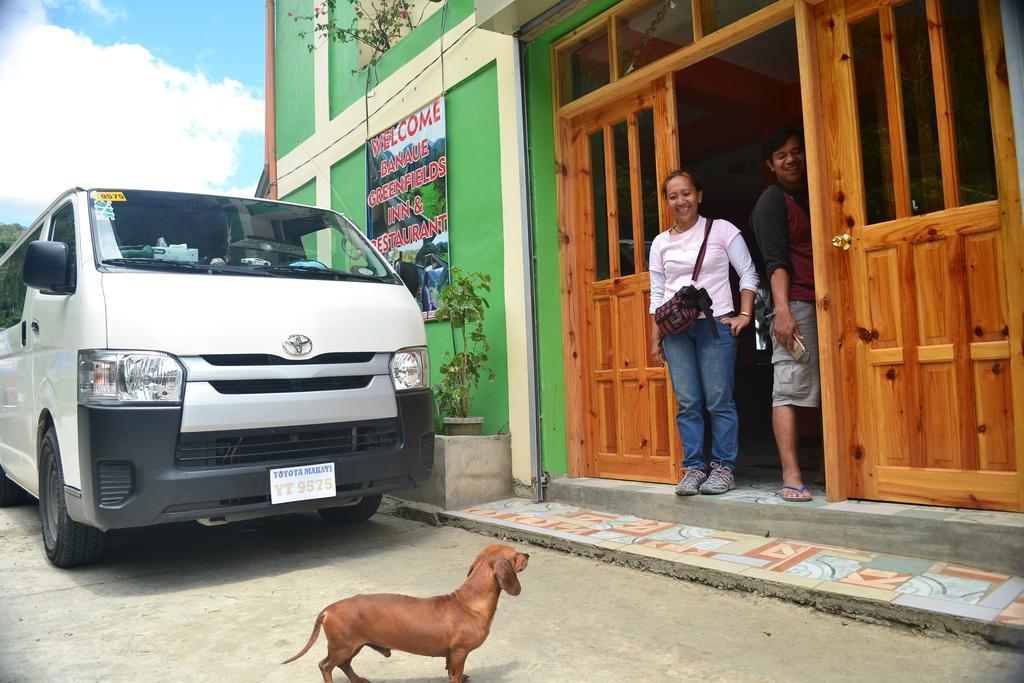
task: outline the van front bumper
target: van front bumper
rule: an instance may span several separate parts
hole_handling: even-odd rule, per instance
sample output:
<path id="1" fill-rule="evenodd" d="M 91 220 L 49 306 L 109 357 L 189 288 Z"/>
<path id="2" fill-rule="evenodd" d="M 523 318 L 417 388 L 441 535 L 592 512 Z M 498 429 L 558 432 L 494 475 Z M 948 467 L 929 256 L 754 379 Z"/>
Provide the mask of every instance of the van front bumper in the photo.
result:
<path id="1" fill-rule="evenodd" d="M 138 406 L 79 406 L 79 454 L 81 459 L 82 489 L 66 488 L 68 513 L 75 521 L 106 530 L 203 519 L 227 521 L 336 506 L 354 502 L 363 496 L 416 487 L 428 479 L 433 464 L 434 404 L 430 390 L 404 392 L 397 395 L 398 415 L 397 419 L 249 431 L 244 436 L 237 432 L 203 433 L 180 433 L 182 407 Z M 273 505 L 270 501 L 270 469 L 323 463 L 334 462 L 337 491 L 334 497 Z M 370 446 L 330 446 L 347 441 L 337 435 L 350 433 L 354 445 L 366 433 L 388 433 Z M 252 446 L 222 447 L 219 443 L 272 443 L 275 450 Z M 331 435 L 319 441 L 304 438 L 327 427 Z M 204 440 L 218 447 L 198 451 L 188 447 Z M 305 453 L 303 443 L 322 444 L 313 452 Z M 182 452 L 207 454 L 211 457 L 188 459 Z M 295 439 L 300 445 L 292 449 L 288 439 Z"/>

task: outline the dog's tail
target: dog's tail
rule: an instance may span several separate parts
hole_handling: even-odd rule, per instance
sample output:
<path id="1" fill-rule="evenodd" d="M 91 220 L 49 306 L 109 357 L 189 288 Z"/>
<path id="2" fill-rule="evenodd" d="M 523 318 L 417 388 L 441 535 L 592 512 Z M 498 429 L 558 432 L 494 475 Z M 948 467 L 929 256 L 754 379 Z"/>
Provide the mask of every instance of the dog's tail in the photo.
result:
<path id="1" fill-rule="evenodd" d="M 308 641 L 302 650 L 291 658 L 285 660 L 280 664 L 286 664 L 296 660 L 306 654 L 313 645 L 317 639 L 319 634 L 324 616 L 324 611 L 321 611 L 318 615 L 311 635 Z"/>

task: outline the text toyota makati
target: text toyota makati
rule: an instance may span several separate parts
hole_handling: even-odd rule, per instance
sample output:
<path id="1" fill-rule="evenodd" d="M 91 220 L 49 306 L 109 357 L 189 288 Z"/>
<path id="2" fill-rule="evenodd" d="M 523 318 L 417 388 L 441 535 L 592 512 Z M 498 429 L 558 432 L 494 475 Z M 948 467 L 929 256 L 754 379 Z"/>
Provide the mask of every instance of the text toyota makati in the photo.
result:
<path id="1" fill-rule="evenodd" d="M 99 559 L 107 530 L 186 520 L 214 523 L 314 508 L 331 521 L 358 521 L 374 515 L 384 492 L 416 486 L 428 477 L 433 461 L 433 404 L 422 315 L 405 285 L 358 229 L 339 213 L 281 202 L 205 195 L 107 188 L 90 190 L 76 188 L 59 196 L 0 260 L 0 506 L 38 497 L 45 550 L 52 563 L 65 568 Z"/>

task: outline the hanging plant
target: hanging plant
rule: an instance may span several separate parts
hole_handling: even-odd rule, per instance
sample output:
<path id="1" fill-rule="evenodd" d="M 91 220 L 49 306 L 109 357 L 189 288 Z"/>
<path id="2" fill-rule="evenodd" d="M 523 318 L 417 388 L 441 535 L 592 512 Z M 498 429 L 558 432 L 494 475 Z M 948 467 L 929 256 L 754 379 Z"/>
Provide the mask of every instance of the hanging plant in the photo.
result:
<path id="1" fill-rule="evenodd" d="M 371 66 L 414 27 L 412 12 L 413 3 L 406 0 L 345 0 L 354 10 L 353 18 L 347 23 L 336 19 L 337 0 L 323 0 L 314 6 L 312 15 L 298 15 L 286 13 L 296 21 L 312 23 L 313 31 L 299 31 L 299 37 L 308 41 L 307 48 L 313 52 L 317 40 L 334 40 L 341 43 L 354 43 L 364 45 L 372 51 Z M 441 0 L 428 0 L 435 3 Z"/>

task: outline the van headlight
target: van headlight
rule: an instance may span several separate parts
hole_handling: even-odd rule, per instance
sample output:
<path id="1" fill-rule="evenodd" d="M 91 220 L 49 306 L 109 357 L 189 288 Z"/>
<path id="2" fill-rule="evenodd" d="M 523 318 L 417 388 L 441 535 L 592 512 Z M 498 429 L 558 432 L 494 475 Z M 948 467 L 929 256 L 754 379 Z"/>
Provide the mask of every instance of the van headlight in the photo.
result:
<path id="1" fill-rule="evenodd" d="M 185 374 L 184 368 L 175 357 L 161 352 L 132 351 L 81 350 L 78 356 L 78 399 L 81 404 L 165 403 L 180 403 L 184 386 Z"/>
<path id="2" fill-rule="evenodd" d="M 396 391 L 424 388 L 429 388 L 429 365 L 427 347 L 412 347 L 411 348 L 401 349 L 393 354 L 390 363 L 390 372 Z"/>

